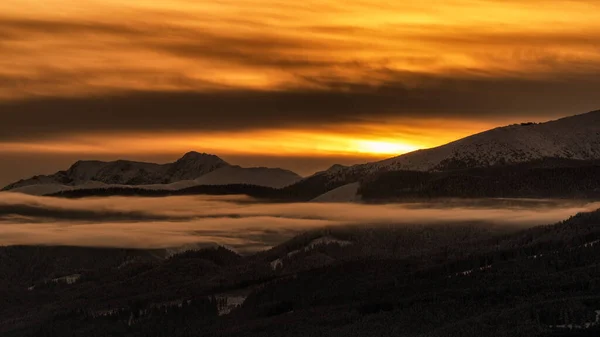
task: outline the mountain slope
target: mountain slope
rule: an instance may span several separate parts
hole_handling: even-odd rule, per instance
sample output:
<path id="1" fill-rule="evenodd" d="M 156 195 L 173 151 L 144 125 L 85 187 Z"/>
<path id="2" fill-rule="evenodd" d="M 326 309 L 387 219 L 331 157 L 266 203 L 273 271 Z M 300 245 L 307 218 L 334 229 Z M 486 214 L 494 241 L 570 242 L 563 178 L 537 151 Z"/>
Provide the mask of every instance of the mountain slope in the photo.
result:
<path id="1" fill-rule="evenodd" d="M 482 167 L 500 164 L 511 164 L 546 158 L 563 158 L 583 160 L 600 159 L 600 110 L 584 114 L 578 115 L 538 124 L 532 123 L 526 123 L 497 128 L 461 139 L 439 147 L 414 152 L 379 162 L 371 166 L 378 168 L 388 168 L 421 171 L 438 171 L 461 168 Z"/>
<path id="2" fill-rule="evenodd" d="M 295 183 L 302 178 L 292 171 L 275 168 L 258 167 L 250 168 L 244 168 L 237 166 L 226 166 L 213 171 L 200 177 L 195 180 L 196 184 L 201 185 L 222 185 L 245 184 L 277 188 L 281 188 Z"/>
<path id="3" fill-rule="evenodd" d="M 320 195 L 310 201 L 315 202 L 352 202 L 359 201 L 360 197 L 357 193 L 359 189 L 360 185 L 358 182 L 347 184 Z"/>
<path id="4" fill-rule="evenodd" d="M 518 164 L 445 171 L 387 171 L 366 177 L 361 181 L 358 193 L 365 200 L 399 200 L 426 198 L 547 198 L 570 199 L 598 199 L 600 195 L 600 161 L 596 160 L 583 161 L 579 160 L 555 159 L 545 159 Z"/>
<path id="5" fill-rule="evenodd" d="M 432 172 L 516 164 L 551 158 L 577 160 L 600 160 L 600 110 L 544 123 L 526 123 L 497 128 L 477 134 L 434 148 L 416 151 L 381 161 L 351 166 L 334 165 L 329 169 L 304 179 L 300 184 L 314 186 L 318 180 L 320 185 L 327 186 L 319 191 L 323 193 L 341 186 L 358 181 L 368 176 L 389 171 L 411 171 Z"/>

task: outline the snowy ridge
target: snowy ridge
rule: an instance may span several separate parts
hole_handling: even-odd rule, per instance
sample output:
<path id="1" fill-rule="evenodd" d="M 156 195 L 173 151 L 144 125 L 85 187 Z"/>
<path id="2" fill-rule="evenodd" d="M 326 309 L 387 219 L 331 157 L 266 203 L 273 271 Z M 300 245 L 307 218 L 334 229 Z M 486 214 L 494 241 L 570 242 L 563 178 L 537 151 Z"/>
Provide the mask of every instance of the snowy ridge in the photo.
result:
<path id="1" fill-rule="evenodd" d="M 200 185 L 212 185 L 245 184 L 278 188 L 287 186 L 299 181 L 302 177 L 291 171 L 275 168 L 245 168 L 230 165 L 217 156 L 204 153 L 190 152 L 175 162 L 167 164 L 158 164 L 120 160 L 112 162 L 90 161 L 78 161 L 65 171 L 61 171 L 49 176 L 37 176 L 8 185 L 3 189 L 26 194 L 43 195 L 72 190 L 120 187 L 134 187 L 153 190 L 177 190 Z"/>
<path id="2" fill-rule="evenodd" d="M 110 162 L 94 161 L 78 161 L 65 171 L 60 171 L 50 176 L 37 176 L 8 185 L 4 190 L 10 190 L 27 186 L 53 184 L 71 186 L 77 186 L 92 182 L 113 185 L 136 185 L 167 184 L 189 179 L 194 179 L 222 167 L 229 166 L 229 164 L 216 156 L 204 153 L 190 152 L 174 163 L 160 164 L 120 160 Z"/>
<path id="3" fill-rule="evenodd" d="M 514 164 L 549 158 L 562 158 L 567 159 L 590 160 L 600 159 L 600 110 L 584 114 L 538 124 L 532 123 L 526 123 L 496 128 L 477 134 L 434 148 L 416 151 L 381 161 L 347 167 L 340 165 L 335 165 L 326 171 L 316 174 L 327 175 L 332 181 L 343 181 L 383 171 L 408 170 L 417 171 L 440 171 L 463 168 L 484 167 L 500 164 Z"/>
<path id="4" fill-rule="evenodd" d="M 421 171 L 442 170 L 455 168 L 488 166 L 499 164 L 519 163 L 546 158 L 561 158 L 587 160 L 600 159 L 600 111 L 596 111 L 539 124 L 526 123 L 498 128 L 464 138 L 460 140 L 432 149 L 418 151 L 376 163 L 376 167 Z"/>

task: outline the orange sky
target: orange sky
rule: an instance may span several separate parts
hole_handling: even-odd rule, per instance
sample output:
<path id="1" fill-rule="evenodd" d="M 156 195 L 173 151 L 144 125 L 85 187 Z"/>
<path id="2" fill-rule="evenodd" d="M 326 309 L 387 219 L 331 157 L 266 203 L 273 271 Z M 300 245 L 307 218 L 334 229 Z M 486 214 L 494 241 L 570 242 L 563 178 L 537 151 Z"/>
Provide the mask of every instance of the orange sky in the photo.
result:
<path id="1" fill-rule="evenodd" d="M 578 111 L 557 112 L 540 104 L 511 102 L 512 93 L 495 99 L 506 107 L 490 114 L 484 108 L 488 102 L 477 93 L 478 83 L 491 83 L 523 95 L 528 93 L 530 86 L 517 90 L 515 83 L 573 82 L 589 91 L 595 83 L 591 75 L 600 73 L 600 2 L 593 0 L 442 0 L 420 1 L 331 0 L 284 1 L 280 0 L 173 0 L 169 1 L 131 0 L 2 0 L 0 6 L 0 102 L 25 102 L 49 98 L 100 97 L 138 92 L 170 92 L 203 93 L 242 91 L 256 93 L 307 92 L 364 93 L 399 82 L 409 94 L 419 89 L 419 102 L 435 101 L 439 93 L 454 89 L 462 97 L 450 113 L 437 112 L 440 106 L 428 107 L 426 114 L 416 110 L 420 105 L 409 105 L 401 115 L 394 115 L 400 103 L 391 108 L 362 108 L 360 118 L 336 122 L 335 117 L 325 123 L 301 118 L 305 111 L 292 111 L 298 119 L 281 126 L 228 128 L 212 127 L 203 130 L 170 128 L 159 132 L 139 128 L 79 130 L 68 127 L 55 133 L 0 139 L 0 152 L 87 153 L 181 153 L 192 149 L 220 154 L 301 155 L 361 155 L 378 158 L 434 146 L 499 125 L 527 120 L 541 121 Z M 0 117 L 12 120 L 17 110 L 0 109 Z M 594 105 L 595 101 L 577 98 L 576 102 L 586 102 L 572 110 Z M 480 99 L 480 111 L 463 97 Z M 439 105 L 453 103 L 454 90 Z M 119 113 L 106 114 L 119 125 Z M 84 108 L 78 117 L 84 122 L 88 116 Z M 218 111 L 197 111 L 210 117 Z M 562 91 L 558 84 L 551 90 Z M 165 111 L 165 120 L 173 112 Z M 61 116 L 54 123 L 61 124 Z"/>
<path id="2" fill-rule="evenodd" d="M 167 133 L 161 134 L 143 133 L 123 135 L 95 134 L 75 135 L 44 141 L 17 141 L 4 143 L 4 152 L 20 152 L 24 151 L 66 153 L 95 153 L 106 155 L 113 153 L 124 154 L 174 153 L 181 154 L 190 149 L 199 149 L 212 153 L 263 155 L 275 153 L 280 156 L 300 156 L 308 154 L 319 156 L 353 156 L 360 155 L 377 159 L 386 158 L 392 155 L 429 147 L 433 144 L 442 144 L 462 137 L 477 129 L 484 130 L 490 126 L 484 123 L 473 123 L 466 125 L 461 122 L 447 122 L 439 120 L 428 126 L 420 125 L 416 121 L 405 127 L 400 123 L 387 126 L 373 125 L 360 125 L 358 131 L 354 125 L 343 126 L 327 129 L 291 130 L 261 130 L 235 133 L 227 132 L 215 132 L 205 135 L 194 133 Z M 415 128 L 427 129 L 427 132 L 414 132 Z"/>
<path id="3" fill-rule="evenodd" d="M 3 39 L 1 44 L 0 75 L 22 80 L 14 86 L 5 85 L 0 94 L 6 99 L 39 95 L 76 95 L 123 90 L 223 90 L 233 87 L 262 89 L 307 87 L 320 88 L 319 78 L 376 84 L 386 81 L 389 71 L 468 76 L 553 76 L 564 67 L 572 68 L 569 73 L 596 70 L 600 61 L 598 50 L 600 23 L 597 17 L 600 3 L 594 0 L 527 0 L 449 0 L 415 1 L 327 0 L 294 2 L 277 0 L 234 0 L 212 1 L 172 0 L 168 1 L 66 0 L 3 0 L 0 4 Z"/>

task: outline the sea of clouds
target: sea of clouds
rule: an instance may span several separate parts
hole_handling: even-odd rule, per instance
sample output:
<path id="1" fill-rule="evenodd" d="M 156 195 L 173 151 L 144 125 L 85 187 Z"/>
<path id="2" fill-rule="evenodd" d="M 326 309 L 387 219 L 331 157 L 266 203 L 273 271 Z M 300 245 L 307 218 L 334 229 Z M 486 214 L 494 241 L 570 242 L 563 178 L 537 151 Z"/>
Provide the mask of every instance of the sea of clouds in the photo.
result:
<path id="1" fill-rule="evenodd" d="M 580 212 L 591 211 L 600 208 L 600 204 L 580 201 L 520 200 L 501 199 L 491 200 L 445 200 L 436 202 L 393 204 L 323 203 L 265 203 L 245 197 L 186 196 L 153 198 L 143 197 L 114 197 L 71 199 L 32 196 L 23 194 L 3 192 L 0 196 L 0 245 L 66 245 L 104 247 L 159 248 L 176 247 L 184 245 L 208 245 L 221 244 L 247 251 L 262 250 L 278 244 L 302 232 L 325 227 L 354 225 L 365 226 L 389 225 L 398 226 L 448 224 L 466 222 L 484 223 L 516 229 L 558 222 Z"/>

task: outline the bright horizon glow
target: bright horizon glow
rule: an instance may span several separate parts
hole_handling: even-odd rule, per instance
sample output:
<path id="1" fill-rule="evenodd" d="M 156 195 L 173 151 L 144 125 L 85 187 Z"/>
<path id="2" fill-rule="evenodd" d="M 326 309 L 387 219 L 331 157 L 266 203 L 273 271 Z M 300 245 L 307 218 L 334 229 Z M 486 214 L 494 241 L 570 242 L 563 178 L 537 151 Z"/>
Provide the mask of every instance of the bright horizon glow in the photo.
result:
<path id="1" fill-rule="evenodd" d="M 389 155 L 406 153 L 414 151 L 419 149 L 419 147 L 402 143 L 398 143 L 383 141 L 361 140 L 356 141 L 356 151 L 360 153 L 379 154 L 385 154 Z"/>
<path id="2" fill-rule="evenodd" d="M 125 155 L 130 154 L 173 153 L 180 154 L 193 150 L 221 155 L 233 154 L 238 155 L 317 156 L 353 156 L 360 155 L 380 159 L 402 154 L 420 149 L 435 147 L 496 126 L 492 123 L 452 121 L 446 121 L 444 125 L 434 121 L 430 123 L 416 120 L 392 122 L 385 126 L 373 124 L 345 125 L 320 129 L 303 129 L 263 130 L 231 132 L 191 133 L 171 132 L 151 133 L 89 134 L 71 135 L 45 141 L 19 142 L 0 142 L 0 153 L 85 153 L 103 155 L 114 153 Z M 431 133 L 437 135 L 432 138 Z"/>

